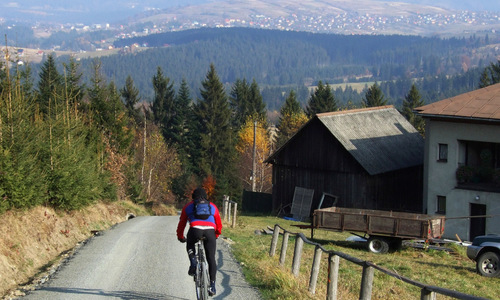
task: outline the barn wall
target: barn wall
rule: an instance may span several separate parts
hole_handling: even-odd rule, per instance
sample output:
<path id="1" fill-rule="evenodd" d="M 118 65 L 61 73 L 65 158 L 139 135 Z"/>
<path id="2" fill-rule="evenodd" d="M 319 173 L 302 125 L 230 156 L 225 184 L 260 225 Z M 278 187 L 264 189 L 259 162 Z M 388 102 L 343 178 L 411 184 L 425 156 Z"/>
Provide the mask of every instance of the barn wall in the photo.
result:
<path id="1" fill-rule="evenodd" d="M 422 183 L 423 179 L 422 166 L 371 176 L 360 165 L 331 134 L 317 118 L 303 128 L 279 153 L 273 160 L 273 211 L 282 212 L 281 207 L 287 214 L 290 210 L 295 188 L 297 186 L 315 190 L 311 212 L 318 206 L 323 192 L 339 196 L 338 206 L 342 207 L 374 209 L 415 212 L 422 213 Z"/>
<path id="2" fill-rule="evenodd" d="M 318 119 L 315 119 L 301 130 L 280 152 L 273 162 L 273 164 L 299 167 L 307 169 L 335 171 L 353 173 L 358 173 L 365 172 L 361 166 L 344 148 L 332 135 Z"/>

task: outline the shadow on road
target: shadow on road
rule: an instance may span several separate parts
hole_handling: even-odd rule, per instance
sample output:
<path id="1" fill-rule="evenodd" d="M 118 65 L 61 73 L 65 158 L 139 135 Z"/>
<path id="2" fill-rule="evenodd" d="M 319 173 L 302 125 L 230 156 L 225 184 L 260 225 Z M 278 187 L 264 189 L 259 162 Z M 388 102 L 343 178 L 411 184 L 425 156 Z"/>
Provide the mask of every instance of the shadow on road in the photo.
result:
<path id="1" fill-rule="evenodd" d="M 188 300 L 190 299 L 177 297 L 174 296 L 156 293 L 148 293 L 132 291 L 108 291 L 97 289 L 70 288 L 44 287 L 37 290 L 39 291 L 52 292 L 52 293 L 63 294 L 88 295 L 107 297 L 114 297 L 126 300 L 136 299 L 137 300 L 150 300 L 173 299 L 179 299 Z M 69 295 L 68 298 L 72 298 Z"/>

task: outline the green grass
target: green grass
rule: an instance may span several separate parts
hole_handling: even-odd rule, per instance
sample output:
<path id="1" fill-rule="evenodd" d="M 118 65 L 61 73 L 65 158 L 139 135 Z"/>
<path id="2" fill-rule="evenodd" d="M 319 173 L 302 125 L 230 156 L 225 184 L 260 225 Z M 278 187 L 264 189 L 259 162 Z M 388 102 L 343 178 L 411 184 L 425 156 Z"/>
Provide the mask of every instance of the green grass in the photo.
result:
<path id="1" fill-rule="evenodd" d="M 315 247 L 305 244 L 299 276 L 292 276 L 291 271 L 295 241 L 292 236 L 288 243 L 285 265 L 280 267 L 279 260 L 283 238 L 280 236 L 275 256 L 269 257 L 272 235 L 256 235 L 255 232 L 278 224 L 290 232 L 302 232 L 310 239 L 310 230 L 292 226 L 295 222 L 274 217 L 248 216 L 239 216 L 235 228 L 224 227 L 223 234 L 235 242 L 232 247 L 235 255 L 242 265 L 247 280 L 253 285 L 260 289 L 265 299 L 326 299 L 327 265 L 328 255 L 323 254 L 315 296 L 308 293 L 309 279 Z M 314 241 L 323 245 L 326 249 L 339 251 L 360 259 L 371 262 L 393 272 L 419 282 L 489 299 L 496 299 L 500 293 L 500 278 L 485 278 L 475 272 L 475 263 L 467 258 L 465 247 L 454 245 L 446 246 L 453 249 L 452 253 L 436 250 L 425 250 L 405 247 L 400 251 L 381 255 L 368 252 L 364 245 L 346 241 L 351 234 L 346 232 L 333 232 L 322 230 L 315 230 Z M 420 289 L 402 281 L 375 270 L 372 294 L 372 299 L 420 299 Z M 359 299 L 362 267 L 340 258 L 338 299 Z M 438 299 L 449 299 L 444 296 L 438 295 Z"/>

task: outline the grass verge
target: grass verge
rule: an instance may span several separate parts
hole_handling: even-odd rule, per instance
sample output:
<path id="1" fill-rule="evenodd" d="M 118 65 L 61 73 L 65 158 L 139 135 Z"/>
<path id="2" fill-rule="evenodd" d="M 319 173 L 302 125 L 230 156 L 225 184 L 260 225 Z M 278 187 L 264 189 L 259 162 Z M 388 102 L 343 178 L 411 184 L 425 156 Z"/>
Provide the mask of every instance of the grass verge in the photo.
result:
<path id="1" fill-rule="evenodd" d="M 295 242 L 294 237 L 290 238 L 284 266 L 280 266 L 279 259 L 283 237 L 279 239 L 276 255 L 270 258 L 269 253 L 272 235 L 255 234 L 268 226 L 273 227 L 276 223 L 292 232 L 302 232 L 310 239 L 310 230 L 303 230 L 291 225 L 299 223 L 274 217 L 252 216 L 239 216 L 235 228 L 224 227 L 223 234 L 234 241 L 233 253 L 242 266 L 247 280 L 261 291 L 265 299 L 326 299 L 327 265 L 327 254 L 322 255 L 319 278 L 314 296 L 308 292 L 309 280 L 314 252 L 314 246 L 305 245 L 301 263 L 300 274 L 296 277 L 291 274 L 291 267 Z M 404 246 L 402 250 L 386 254 L 375 254 L 367 251 L 364 244 L 346 241 L 351 233 L 316 230 L 313 241 L 322 244 L 325 249 L 339 251 L 366 261 L 371 261 L 378 265 L 401 275 L 426 284 L 441 287 L 484 298 L 497 299 L 500 294 L 500 278 L 485 278 L 475 272 L 475 263 L 467 258 L 465 247 L 457 245 L 446 245 L 453 251 L 427 250 Z M 420 289 L 383 273 L 375 271 L 372 294 L 372 299 L 420 299 Z M 362 267 L 341 258 L 339 273 L 338 299 L 358 299 L 361 283 Z M 438 295 L 438 299 L 450 299 L 447 297 Z"/>

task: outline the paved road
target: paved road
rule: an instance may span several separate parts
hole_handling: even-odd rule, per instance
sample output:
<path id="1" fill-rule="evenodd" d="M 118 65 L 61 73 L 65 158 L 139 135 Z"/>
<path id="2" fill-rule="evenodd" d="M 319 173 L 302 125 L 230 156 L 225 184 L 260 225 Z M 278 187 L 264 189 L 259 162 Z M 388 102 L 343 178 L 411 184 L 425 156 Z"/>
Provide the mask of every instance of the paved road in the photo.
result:
<path id="1" fill-rule="evenodd" d="M 148 299 L 196 299 L 194 281 L 187 273 L 189 262 L 184 244 L 178 243 L 175 233 L 178 217 L 138 217 L 119 224 L 111 229 L 91 239 L 83 246 L 45 283 L 21 299 Z M 245 282 L 241 270 L 231 254 L 227 243 L 219 237 L 217 252 L 218 269 L 216 286 L 218 294 L 212 299 L 260 299 L 260 294 Z"/>

